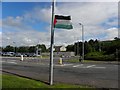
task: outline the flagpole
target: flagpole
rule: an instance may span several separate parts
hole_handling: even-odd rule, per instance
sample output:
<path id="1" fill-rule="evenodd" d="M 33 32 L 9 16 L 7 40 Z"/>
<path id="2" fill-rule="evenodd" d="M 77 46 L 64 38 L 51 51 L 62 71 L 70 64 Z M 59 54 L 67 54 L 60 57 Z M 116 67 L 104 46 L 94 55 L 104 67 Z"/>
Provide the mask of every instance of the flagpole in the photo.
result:
<path id="1" fill-rule="evenodd" d="M 52 0 L 52 14 L 51 27 L 51 43 L 50 47 L 51 45 L 50 50 L 50 60 L 49 73 L 49 81 L 50 85 L 53 85 L 53 55 L 54 41 L 54 3 L 55 5 L 54 0 Z"/>

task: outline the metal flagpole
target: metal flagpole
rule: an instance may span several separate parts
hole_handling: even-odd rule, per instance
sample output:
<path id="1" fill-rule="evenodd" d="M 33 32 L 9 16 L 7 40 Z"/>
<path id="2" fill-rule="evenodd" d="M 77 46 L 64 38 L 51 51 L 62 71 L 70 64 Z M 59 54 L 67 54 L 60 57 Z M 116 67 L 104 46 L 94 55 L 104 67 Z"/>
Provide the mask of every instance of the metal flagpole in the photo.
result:
<path id="1" fill-rule="evenodd" d="M 52 2 L 52 14 L 51 27 L 51 41 L 50 54 L 50 60 L 49 73 L 49 81 L 50 85 L 53 85 L 53 55 L 54 41 L 54 0 Z"/>

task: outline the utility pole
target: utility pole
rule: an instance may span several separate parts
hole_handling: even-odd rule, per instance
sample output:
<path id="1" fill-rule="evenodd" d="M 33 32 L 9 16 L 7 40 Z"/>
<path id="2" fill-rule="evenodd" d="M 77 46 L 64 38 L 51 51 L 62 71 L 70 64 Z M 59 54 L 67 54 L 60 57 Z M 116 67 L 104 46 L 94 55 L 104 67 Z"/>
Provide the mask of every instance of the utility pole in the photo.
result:
<path id="1" fill-rule="evenodd" d="M 50 85 L 53 85 L 53 55 L 54 41 L 54 3 L 55 5 L 54 0 L 52 2 L 52 14 L 51 27 L 51 39 L 50 52 L 50 60 L 49 73 L 49 81 Z"/>

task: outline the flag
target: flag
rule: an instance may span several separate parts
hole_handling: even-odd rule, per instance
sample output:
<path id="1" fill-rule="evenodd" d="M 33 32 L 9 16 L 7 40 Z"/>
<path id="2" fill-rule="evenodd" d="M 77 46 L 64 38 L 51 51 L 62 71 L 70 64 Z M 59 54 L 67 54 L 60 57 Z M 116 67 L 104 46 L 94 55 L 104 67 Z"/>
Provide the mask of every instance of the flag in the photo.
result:
<path id="1" fill-rule="evenodd" d="M 55 15 L 54 22 L 54 28 L 67 29 L 73 29 L 73 27 L 71 21 L 71 17 L 69 16 Z"/>

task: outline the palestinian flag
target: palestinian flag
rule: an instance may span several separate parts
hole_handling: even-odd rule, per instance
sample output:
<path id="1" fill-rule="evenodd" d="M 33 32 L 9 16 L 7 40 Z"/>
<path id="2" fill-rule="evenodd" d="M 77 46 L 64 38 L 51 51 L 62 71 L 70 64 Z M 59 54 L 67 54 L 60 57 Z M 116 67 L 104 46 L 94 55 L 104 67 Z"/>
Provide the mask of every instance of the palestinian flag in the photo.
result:
<path id="1" fill-rule="evenodd" d="M 65 16 L 55 15 L 54 22 L 54 28 L 67 29 L 73 29 L 73 27 L 71 21 L 71 17 L 69 16 Z"/>

